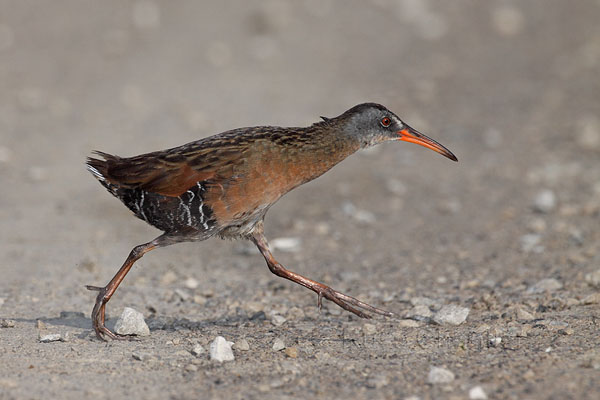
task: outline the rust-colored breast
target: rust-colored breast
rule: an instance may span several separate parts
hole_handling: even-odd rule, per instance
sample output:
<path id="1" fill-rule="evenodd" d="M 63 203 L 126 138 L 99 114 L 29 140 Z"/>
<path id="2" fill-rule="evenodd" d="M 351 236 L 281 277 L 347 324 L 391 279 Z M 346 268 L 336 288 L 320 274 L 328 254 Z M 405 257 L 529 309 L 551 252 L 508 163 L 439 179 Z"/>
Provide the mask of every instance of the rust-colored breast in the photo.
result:
<path id="1" fill-rule="evenodd" d="M 290 190 L 321 175 L 356 150 L 351 148 L 298 147 L 279 145 L 269 141 L 257 141 L 248 149 L 242 162 L 230 169 L 229 176 L 218 177 L 209 186 L 206 196 L 207 201 L 211 206 L 212 210 L 220 225 L 224 226 L 257 222 L 274 202 Z"/>

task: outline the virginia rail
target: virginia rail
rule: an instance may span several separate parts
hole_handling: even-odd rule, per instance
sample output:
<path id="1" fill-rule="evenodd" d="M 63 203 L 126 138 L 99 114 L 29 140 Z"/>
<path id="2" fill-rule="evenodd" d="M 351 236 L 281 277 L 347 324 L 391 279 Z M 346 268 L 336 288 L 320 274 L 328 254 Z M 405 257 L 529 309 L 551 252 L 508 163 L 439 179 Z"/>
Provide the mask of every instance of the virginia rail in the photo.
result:
<path id="1" fill-rule="evenodd" d="M 187 241 L 201 241 L 214 236 L 249 239 L 257 246 L 272 273 L 304 286 L 317 293 L 319 308 L 323 297 L 360 317 L 369 318 L 371 313 L 392 316 L 389 312 L 376 308 L 315 281 L 288 270 L 273 257 L 264 233 L 263 220 L 267 211 L 281 196 L 300 185 L 316 178 L 356 151 L 388 140 L 400 140 L 420 144 L 456 161 L 456 157 L 442 145 L 412 128 L 381 104 L 365 103 L 352 108 L 335 118 L 326 118 L 308 127 L 295 127 L 289 128 L 266 126 L 235 129 L 170 149 L 124 158 L 100 152 L 94 152 L 104 159 L 87 158 L 87 168 L 109 192 L 118 198 L 139 218 L 164 232 L 152 241 L 134 247 L 121 268 L 105 287 L 87 286 L 89 290 L 99 291 L 92 313 L 93 326 L 98 337 L 122 338 L 105 327 L 105 306 L 134 263 L 146 253 L 156 248 Z"/>

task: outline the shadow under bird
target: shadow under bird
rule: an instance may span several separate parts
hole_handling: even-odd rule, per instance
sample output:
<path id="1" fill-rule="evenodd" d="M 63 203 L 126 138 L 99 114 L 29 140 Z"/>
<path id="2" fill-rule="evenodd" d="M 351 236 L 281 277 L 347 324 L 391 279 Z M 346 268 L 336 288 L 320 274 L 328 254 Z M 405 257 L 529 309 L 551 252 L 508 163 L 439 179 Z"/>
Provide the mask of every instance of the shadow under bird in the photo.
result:
<path id="1" fill-rule="evenodd" d="M 123 338 L 105 327 L 105 307 L 134 263 L 150 250 L 181 242 L 205 240 L 213 236 L 248 239 L 257 246 L 272 273 L 301 285 L 317 293 L 319 308 L 323 297 L 360 317 L 369 318 L 371 313 L 392 316 L 392 313 L 379 309 L 287 269 L 274 258 L 264 234 L 263 220 L 268 210 L 278 199 L 291 190 L 318 177 L 356 151 L 385 141 L 398 140 L 419 144 L 435 151 L 454 161 L 458 160 L 448 149 L 404 123 L 400 118 L 383 106 L 375 103 L 363 103 L 352 108 L 335 118 L 326 118 L 308 127 L 284 127 L 264 126 L 235 129 L 170 149 L 124 158 L 101 152 L 94 152 L 103 159 L 87 158 L 87 168 L 109 192 L 121 200 L 137 217 L 164 232 L 152 241 L 134 247 L 122 266 L 105 287 L 87 286 L 90 290 L 99 291 L 92 313 L 93 326 L 98 338 Z"/>

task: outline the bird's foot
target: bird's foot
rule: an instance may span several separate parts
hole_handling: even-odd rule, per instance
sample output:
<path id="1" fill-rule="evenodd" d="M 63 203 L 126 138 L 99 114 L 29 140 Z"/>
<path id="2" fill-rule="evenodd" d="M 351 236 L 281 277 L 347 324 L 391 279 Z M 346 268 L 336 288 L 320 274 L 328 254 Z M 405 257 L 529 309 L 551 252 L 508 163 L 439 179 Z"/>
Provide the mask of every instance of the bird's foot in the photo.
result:
<path id="1" fill-rule="evenodd" d="M 107 291 L 107 287 L 99 287 L 90 285 L 86 285 L 86 289 L 99 292 L 91 315 L 94 329 L 97 337 L 103 341 L 107 341 L 106 336 L 114 340 L 130 340 L 131 338 L 127 336 L 119 335 L 113 332 L 105 326 L 105 307 L 109 299 L 106 295 Z"/>
<path id="2" fill-rule="evenodd" d="M 337 291 L 326 285 L 323 285 L 315 290 L 318 295 L 318 308 L 321 309 L 322 305 L 322 299 L 323 297 L 333 302 L 342 308 L 353 313 L 362 318 L 370 319 L 371 315 L 366 313 L 365 311 L 390 317 L 394 317 L 394 314 L 390 312 L 377 308 L 345 294 Z"/>

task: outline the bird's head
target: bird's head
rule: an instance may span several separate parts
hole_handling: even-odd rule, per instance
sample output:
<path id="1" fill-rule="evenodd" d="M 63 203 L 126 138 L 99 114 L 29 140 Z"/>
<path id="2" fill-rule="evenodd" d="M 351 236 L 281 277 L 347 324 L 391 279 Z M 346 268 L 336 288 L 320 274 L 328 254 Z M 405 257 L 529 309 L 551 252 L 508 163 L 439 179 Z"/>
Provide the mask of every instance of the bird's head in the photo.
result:
<path id="1" fill-rule="evenodd" d="M 434 140 L 414 129 L 405 123 L 396 115 L 385 107 L 375 103 L 362 103 L 350 109 L 335 119 L 340 121 L 342 131 L 346 134 L 359 141 L 360 145 L 364 148 L 389 140 L 399 140 L 418 144 L 435 151 L 454 161 L 458 161 L 455 155 L 442 145 Z"/>

